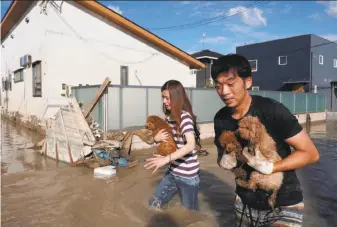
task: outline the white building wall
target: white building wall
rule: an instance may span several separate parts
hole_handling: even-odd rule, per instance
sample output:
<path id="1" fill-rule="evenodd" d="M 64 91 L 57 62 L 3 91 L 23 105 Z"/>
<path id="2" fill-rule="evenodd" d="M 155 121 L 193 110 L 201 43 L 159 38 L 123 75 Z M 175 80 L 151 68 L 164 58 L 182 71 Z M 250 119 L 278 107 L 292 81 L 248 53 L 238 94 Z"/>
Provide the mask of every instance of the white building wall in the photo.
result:
<path id="1" fill-rule="evenodd" d="M 13 71 L 19 68 L 19 58 L 26 54 L 30 54 L 33 61 L 42 59 L 42 98 L 32 98 L 32 68 L 24 69 L 24 82 L 12 83 L 12 89 L 9 93 L 9 110 L 39 115 L 43 114 L 47 102 L 52 105 L 57 103 L 62 91 L 62 82 L 70 85 L 87 84 L 101 84 L 106 76 L 111 78 L 113 84 L 120 84 L 120 65 L 129 66 L 129 85 L 160 86 L 169 79 L 176 79 L 180 81 L 187 87 L 195 87 L 196 81 L 195 75 L 191 75 L 188 66 L 181 63 L 173 57 L 150 45 L 122 31 L 115 25 L 101 17 L 96 15 L 73 2 L 63 1 L 61 14 L 49 4 L 47 8 L 47 15 L 42 13 L 37 2 L 13 31 L 14 39 L 8 38 L 2 43 L 6 47 L 2 49 L 3 55 L 1 59 L 1 72 Z M 30 19 L 28 24 L 23 20 L 27 17 Z"/>
<path id="2" fill-rule="evenodd" d="M 26 54 L 30 54 L 32 57 L 32 61 L 38 60 L 41 55 L 41 39 L 43 36 L 44 26 L 45 26 L 43 21 L 38 19 L 39 13 L 39 8 L 35 7 L 31 7 L 31 10 L 28 15 L 34 22 L 34 24 L 30 23 L 27 24 L 24 20 L 17 24 L 12 30 L 13 39 L 9 36 L 2 42 L 1 53 L 1 72 L 2 76 L 8 77 L 9 73 L 12 73 L 12 79 L 14 78 L 14 74 L 12 72 L 20 68 L 20 57 Z M 42 108 L 43 98 L 32 97 L 32 68 L 24 69 L 24 81 L 16 83 L 12 82 L 12 90 L 7 92 L 8 98 L 8 111 L 18 111 L 24 114 L 35 112 L 38 116 L 39 112 L 34 111 Z M 5 108 L 6 106 L 4 99 L 6 98 L 6 93 L 1 90 L 2 94 L 1 96 L 2 100 L 2 104 Z M 42 93 L 46 92 L 46 86 L 42 86 Z M 24 14 L 22 18 L 26 18 Z"/>

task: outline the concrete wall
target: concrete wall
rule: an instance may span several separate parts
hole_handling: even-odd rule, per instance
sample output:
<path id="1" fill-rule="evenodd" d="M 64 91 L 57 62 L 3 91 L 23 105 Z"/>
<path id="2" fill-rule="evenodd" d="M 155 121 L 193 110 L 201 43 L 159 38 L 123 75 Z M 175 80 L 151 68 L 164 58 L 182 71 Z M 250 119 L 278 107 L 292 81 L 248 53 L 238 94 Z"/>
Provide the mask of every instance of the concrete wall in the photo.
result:
<path id="1" fill-rule="evenodd" d="M 205 124 L 200 124 L 200 134 L 201 132 L 200 138 L 203 139 L 212 138 L 215 136 L 214 129 L 214 124 L 212 123 L 207 123 Z M 132 149 L 144 149 L 154 147 L 151 145 L 149 145 L 140 140 L 137 136 L 134 136 L 132 145 Z M 327 116 L 326 112 L 320 112 L 318 113 L 308 113 L 310 114 L 311 122 L 315 122 L 324 121 L 326 120 Z M 300 124 L 305 124 L 306 122 L 306 114 L 299 114 L 294 116 L 298 117 L 297 118 Z"/>
<path id="2" fill-rule="evenodd" d="M 62 82 L 70 85 L 87 84 L 101 84 L 106 76 L 111 78 L 113 84 L 120 84 L 120 66 L 129 66 L 129 85 L 137 85 L 160 86 L 169 79 L 177 79 L 182 82 L 185 87 L 196 87 L 196 76 L 190 74 L 189 67 L 170 55 L 162 51 L 150 44 L 133 36 L 116 25 L 99 16 L 92 13 L 71 1 L 63 1 L 61 13 L 49 3 L 45 14 L 41 12 L 40 1 L 33 4 L 17 25 L 12 31 L 14 38 L 7 37 L 2 43 L 1 72 L 7 76 L 19 67 L 19 60 L 21 56 L 28 54 L 32 55 L 32 61 L 42 60 L 42 98 L 32 98 L 32 67 L 24 68 L 24 82 L 12 83 L 12 90 L 8 92 L 9 104 L 9 111 L 19 111 L 23 114 L 42 116 L 47 105 L 60 105 L 59 100 L 62 90 Z M 29 23 L 25 22 L 25 17 L 29 17 Z M 47 115 L 51 115 L 56 111 L 50 111 Z M 4 100 L 4 92 L 0 96 Z M 61 2 L 56 2 L 59 6 Z"/>

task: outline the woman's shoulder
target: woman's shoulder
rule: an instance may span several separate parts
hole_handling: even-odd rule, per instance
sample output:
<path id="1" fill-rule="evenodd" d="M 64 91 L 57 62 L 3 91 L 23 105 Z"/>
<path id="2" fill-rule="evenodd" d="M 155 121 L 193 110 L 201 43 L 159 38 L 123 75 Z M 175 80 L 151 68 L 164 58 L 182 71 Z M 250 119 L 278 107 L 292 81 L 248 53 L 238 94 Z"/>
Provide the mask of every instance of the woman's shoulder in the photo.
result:
<path id="1" fill-rule="evenodd" d="M 181 114 L 181 118 L 192 118 L 192 115 L 187 111 L 183 110 Z"/>

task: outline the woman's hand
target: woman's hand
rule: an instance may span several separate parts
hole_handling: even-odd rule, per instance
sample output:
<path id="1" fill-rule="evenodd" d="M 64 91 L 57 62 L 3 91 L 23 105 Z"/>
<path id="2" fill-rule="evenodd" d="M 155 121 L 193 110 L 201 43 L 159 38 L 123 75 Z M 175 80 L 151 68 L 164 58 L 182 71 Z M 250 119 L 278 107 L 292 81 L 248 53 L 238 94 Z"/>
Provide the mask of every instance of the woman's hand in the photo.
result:
<path id="1" fill-rule="evenodd" d="M 153 174 L 160 168 L 165 165 L 169 163 L 170 159 L 169 158 L 171 157 L 167 156 L 163 156 L 155 154 L 153 155 L 155 156 L 154 158 L 150 158 L 146 160 L 146 164 L 143 166 L 147 169 L 150 169 L 154 167 L 156 167 L 155 168 L 152 173 Z"/>
<path id="2" fill-rule="evenodd" d="M 161 129 L 154 137 L 155 142 L 160 143 L 158 142 L 166 141 L 169 137 L 169 133 L 164 130 L 166 129 Z"/>

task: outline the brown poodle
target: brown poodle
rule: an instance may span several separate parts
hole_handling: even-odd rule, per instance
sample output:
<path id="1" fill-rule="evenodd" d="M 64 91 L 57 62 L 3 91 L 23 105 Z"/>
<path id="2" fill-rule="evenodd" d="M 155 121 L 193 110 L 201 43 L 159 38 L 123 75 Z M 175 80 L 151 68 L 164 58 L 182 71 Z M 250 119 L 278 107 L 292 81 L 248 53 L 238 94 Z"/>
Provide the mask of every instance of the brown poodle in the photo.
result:
<path id="1" fill-rule="evenodd" d="M 224 148 L 225 152 L 230 155 L 231 159 L 235 161 L 235 163 L 231 163 L 225 160 L 221 159 L 220 165 L 227 169 L 231 169 L 235 176 L 235 180 L 237 184 L 243 187 L 248 183 L 245 180 L 247 176 L 246 172 L 243 168 L 239 167 L 240 168 L 235 168 L 237 164 L 236 160 L 238 160 L 243 163 L 247 163 L 247 159 L 242 155 L 242 147 L 238 140 L 237 139 L 234 133 L 230 131 L 225 131 L 220 135 L 219 140 L 220 145 Z"/>
<path id="2" fill-rule="evenodd" d="M 146 127 L 148 129 L 152 131 L 154 137 L 161 129 L 165 129 L 169 134 L 169 137 L 166 142 L 161 142 L 157 148 L 157 153 L 163 156 L 165 156 L 174 152 L 178 149 L 177 148 L 175 141 L 174 141 L 172 132 L 170 127 L 168 123 L 163 119 L 158 116 L 156 116 L 152 115 L 147 118 Z"/>
<path id="3" fill-rule="evenodd" d="M 248 116 L 239 121 L 239 128 L 238 130 L 241 137 L 251 142 L 250 149 L 254 150 L 256 156 L 263 160 L 267 160 L 273 162 L 281 160 L 281 158 L 276 150 L 276 143 L 268 133 L 264 125 L 260 121 L 257 117 Z M 270 206 L 274 207 L 275 202 L 278 190 L 281 186 L 283 179 L 283 172 L 274 173 L 269 175 L 262 174 L 256 171 L 253 171 L 247 184 L 247 188 L 254 190 L 258 188 L 266 190 L 272 190 L 273 192 L 268 201 Z"/>

